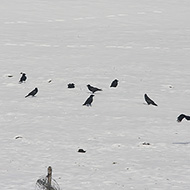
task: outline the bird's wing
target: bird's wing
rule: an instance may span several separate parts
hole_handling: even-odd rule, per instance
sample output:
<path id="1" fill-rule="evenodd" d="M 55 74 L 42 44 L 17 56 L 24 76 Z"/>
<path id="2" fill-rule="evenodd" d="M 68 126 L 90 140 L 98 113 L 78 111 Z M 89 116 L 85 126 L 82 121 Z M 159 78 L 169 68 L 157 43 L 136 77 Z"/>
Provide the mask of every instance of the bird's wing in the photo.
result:
<path id="1" fill-rule="evenodd" d="M 183 114 L 181 114 L 177 117 L 177 121 L 180 122 L 184 119 L 185 115 Z"/>

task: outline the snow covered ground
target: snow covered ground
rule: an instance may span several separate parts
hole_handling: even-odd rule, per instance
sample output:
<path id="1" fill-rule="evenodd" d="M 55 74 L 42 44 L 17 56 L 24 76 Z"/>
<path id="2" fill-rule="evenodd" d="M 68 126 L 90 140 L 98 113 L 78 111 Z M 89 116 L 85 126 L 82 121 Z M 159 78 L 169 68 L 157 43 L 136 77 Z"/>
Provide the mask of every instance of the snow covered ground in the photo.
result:
<path id="1" fill-rule="evenodd" d="M 0 87 L 0 184 L 2 190 L 34 190 L 36 181 L 42 176 L 46 175 L 48 165 L 53 167 L 53 177 L 63 190 L 80 190 L 84 189 L 97 190 L 118 190 L 122 189 L 145 190 L 190 190 L 190 123 L 184 120 L 180 123 L 175 122 L 177 117 L 180 113 L 190 114 L 190 87 L 189 82 L 190 74 L 190 1 L 186 0 L 79 0 L 1 0 L 0 13 Z M 88 84 L 104 89 L 96 93 L 91 107 L 81 106 L 90 94 L 86 86 Z M 149 106 L 145 103 L 143 96 L 146 92 L 157 103 L 159 107 Z M 36 97 L 23 98 L 25 95 L 37 86 L 39 91 Z M 28 78 L 26 83 L 19 84 L 20 72 L 25 72 Z M 108 86 L 116 77 L 119 81 L 119 86 L 113 89 Z M 71 82 L 75 83 L 76 88 L 68 89 L 67 84 Z M 77 153 L 79 148 L 85 149 L 87 153 Z M 51 79 L 51 83 L 47 82 Z"/>

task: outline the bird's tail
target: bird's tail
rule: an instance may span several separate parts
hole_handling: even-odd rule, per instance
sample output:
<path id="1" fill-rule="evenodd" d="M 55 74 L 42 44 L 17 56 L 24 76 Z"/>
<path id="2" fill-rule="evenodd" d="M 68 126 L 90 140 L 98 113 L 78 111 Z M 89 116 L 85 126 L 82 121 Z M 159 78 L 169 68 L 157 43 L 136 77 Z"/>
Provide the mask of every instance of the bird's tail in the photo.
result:
<path id="1" fill-rule="evenodd" d="M 190 120 L 190 116 L 186 116 L 186 119 L 189 120 Z"/>
<path id="2" fill-rule="evenodd" d="M 93 105 L 90 104 L 85 104 L 84 102 L 83 106 L 87 106 L 88 107 Z"/>

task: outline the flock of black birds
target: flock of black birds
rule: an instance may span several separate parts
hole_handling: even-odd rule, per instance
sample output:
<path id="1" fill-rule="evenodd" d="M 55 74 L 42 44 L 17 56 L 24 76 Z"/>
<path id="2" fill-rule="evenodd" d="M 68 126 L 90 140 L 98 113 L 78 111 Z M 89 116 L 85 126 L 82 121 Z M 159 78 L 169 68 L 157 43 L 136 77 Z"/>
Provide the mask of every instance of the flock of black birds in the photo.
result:
<path id="1" fill-rule="evenodd" d="M 91 105 L 93 101 L 94 93 L 98 91 L 102 91 L 102 89 L 95 87 L 94 87 L 89 84 L 87 86 L 88 90 L 92 92 L 92 93 L 86 100 L 83 104 L 83 106 L 91 106 Z M 147 104 L 149 105 L 158 106 L 147 94 L 144 94 L 144 98 Z M 190 120 L 190 116 L 184 114 L 180 114 L 177 118 L 177 121 L 180 122 L 185 118 L 186 120 Z M 36 88 L 34 89 L 25 96 L 25 98 L 26 98 L 30 96 L 34 97 L 38 92 L 38 88 Z M 21 73 L 22 77 L 21 75 L 19 82 L 20 83 L 26 82 L 27 78 L 26 74 L 22 72 Z M 116 88 L 118 86 L 118 82 L 120 82 L 116 79 L 114 80 L 113 80 L 110 86 L 111 87 L 112 87 Z M 75 84 L 73 83 L 69 83 L 68 86 L 68 88 L 75 88 Z"/>
<path id="2" fill-rule="evenodd" d="M 35 89 L 28 93 L 25 97 L 25 98 L 31 96 L 35 96 L 38 92 L 38 88 L 35 88 Z M 27 77 L 25 73 L 21 72 L 20 74 L 22 75 L 20 78 L 19 83 L 22 83 L 26 81 L 27 79 Z"/>
<path id="3" fill-rule="evenodd" d="M 93 101 L 94 94 L 90 95 L 86 101 L 85 101 L 83 105 L 90 106 L 91 106 L 91 104 Z M 96 91 L 101 91 L 103 90 L 96 87 L 94 87 L 88 84 L 87 87 L 89 90 L 90 91 L 93 93 L 98 92 Z"/>

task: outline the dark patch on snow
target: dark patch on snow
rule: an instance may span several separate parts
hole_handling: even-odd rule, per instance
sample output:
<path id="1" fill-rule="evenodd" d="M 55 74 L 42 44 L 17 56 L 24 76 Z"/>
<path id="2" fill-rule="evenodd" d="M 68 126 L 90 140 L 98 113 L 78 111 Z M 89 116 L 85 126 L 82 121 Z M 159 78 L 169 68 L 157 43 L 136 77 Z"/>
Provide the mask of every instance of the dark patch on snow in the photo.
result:
<path id="1" fill-rule="evenodd" d="M 147 142 L 143 142 L 142 145 L 149 145 L 151 144 Z"/>
<path id="2" fill-rule="evenodd" d="M 15 139 L 17 139 L 24 138 L 22 136 L 16 136 Z"/>
<path id="3" fill-rule="evenodd" d="M 69 83 L 68 86 L 68 88 L 75 88 L 75 84 L 73 83 Z"/>
<path id="4" fill-rule="evenodd" d="M 190 144 L 190 142 L 175 142 L 172 144 L 180 144 L 185 145 Z"/>
<path id="5" fill-rule="evenodd" d="M 87 152 L 83 149 L 79 149 L 78 152 L 81 153 L 85 153 Z"/>

